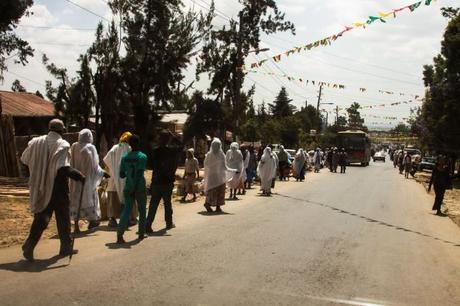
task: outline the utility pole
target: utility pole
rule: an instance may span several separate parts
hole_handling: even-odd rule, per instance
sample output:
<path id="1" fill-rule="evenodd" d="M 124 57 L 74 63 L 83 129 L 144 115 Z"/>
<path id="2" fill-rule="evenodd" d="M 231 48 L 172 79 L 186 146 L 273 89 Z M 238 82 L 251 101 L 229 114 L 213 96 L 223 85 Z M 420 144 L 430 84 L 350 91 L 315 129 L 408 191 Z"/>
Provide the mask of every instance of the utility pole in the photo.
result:
<path id="1" fill-rule="evenodd" d="M 323 85 L 321 82 L 320 86 L 318 98 L 317 105 L 317 112 L 319 115 L 319 109 L 322 93 L 322 89 Z"/>
<path id="2" fill-rule="evenodd" d="M 319 110 L 321 98 L 322 92 L 322 88 L 323 84 L 321 82 L 320 86 L 318 98 L 316 112 L 317 110 L 317 115 L 319 119 L 320 124 L 319 125 L 319 130 L 321 133 L 322 128 L 321 117 L 320 111 Z"/>
<path id="3" fill-rule="evenodd" d="M 337 126 L 339 114 L 339 108 L 340 107 L 336 106 L 336 119 L 335 123 Z"/>
<path id="4" fill-rule="evenodd" d="M 242 28 L 242 16 L 240 12 L 239 17 L 239 28 L 237 36 L 236 51 L 236 67 L 233 85 L 234 111 L 235 118 L 236 120 L 235 125 L 234 136 L 233 134 L 234 141 L 238 141 L 238 137 L 237 133 L 239 132 L 239 121 L 241 102 L 241 90 L 242 84 L 243 72 L 241 68 L 243 66 L 244 62 L 242 51 L 242 40 L 241 36 Z"/>

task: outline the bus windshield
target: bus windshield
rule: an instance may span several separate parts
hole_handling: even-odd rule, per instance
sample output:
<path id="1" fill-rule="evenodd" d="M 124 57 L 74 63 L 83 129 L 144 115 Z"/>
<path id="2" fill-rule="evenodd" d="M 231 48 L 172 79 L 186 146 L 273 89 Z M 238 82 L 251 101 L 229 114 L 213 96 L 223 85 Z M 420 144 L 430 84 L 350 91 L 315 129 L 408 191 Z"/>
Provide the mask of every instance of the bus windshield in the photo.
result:
<path id="1" fill-rule="evenodd" d="M 366 138 L 360 135 L 340 135 L 338 138 L 338 145 L 349 150 L 364 150 L 366 145 Z"/>

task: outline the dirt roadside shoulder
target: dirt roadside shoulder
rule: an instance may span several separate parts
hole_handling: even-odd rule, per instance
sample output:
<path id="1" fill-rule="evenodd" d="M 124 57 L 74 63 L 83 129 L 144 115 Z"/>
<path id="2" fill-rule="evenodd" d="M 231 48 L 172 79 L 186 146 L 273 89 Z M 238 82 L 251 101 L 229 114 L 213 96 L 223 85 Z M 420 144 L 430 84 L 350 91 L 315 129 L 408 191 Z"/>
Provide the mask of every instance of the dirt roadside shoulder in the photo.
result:
<path id="1" fill-rule="evenodd" d="M 447 190 L 445 194 L 444 202 L 445 212 L 453 221 L 455 223 L 460 227 L 460 182 L 458 179 L 454 181 L 452 190 Z M 431 173 L 425 172 L 417 172 L 415 175 L 415 180 L 423 185 L 428 190 L 429 181 L 431 177 Z M 434 194 L 433 190 L 430 194 Z"/>

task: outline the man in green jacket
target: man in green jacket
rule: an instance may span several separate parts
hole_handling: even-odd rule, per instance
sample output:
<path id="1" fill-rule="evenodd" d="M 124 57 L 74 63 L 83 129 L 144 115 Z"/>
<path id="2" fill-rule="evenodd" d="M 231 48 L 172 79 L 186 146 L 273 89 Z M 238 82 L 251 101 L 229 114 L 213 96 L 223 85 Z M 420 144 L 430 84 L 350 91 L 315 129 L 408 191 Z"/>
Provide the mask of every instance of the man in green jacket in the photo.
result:
<path id="1" fill-rule="evenodd" d="M 140 151 L 140 137 L 134 134 L 129 140 L 132 151 L 128 153 L 122 158 L 120 168 L 120 178 L 126 178 L 126 184 L 124 190 L 124 208 L 120 220 L 117 233 L 117 243 L 125 243 L 123 236 L 124 233 L 127 228 L 130 215 L 135 201 L 137 202 L 139 214 L 138 235 L 138 239 L 141 240 L 145 238 L 146 205 L 147 196 L 146 195 L 146 184 L 144 174 L 147 164 L 147 156 Z"/>

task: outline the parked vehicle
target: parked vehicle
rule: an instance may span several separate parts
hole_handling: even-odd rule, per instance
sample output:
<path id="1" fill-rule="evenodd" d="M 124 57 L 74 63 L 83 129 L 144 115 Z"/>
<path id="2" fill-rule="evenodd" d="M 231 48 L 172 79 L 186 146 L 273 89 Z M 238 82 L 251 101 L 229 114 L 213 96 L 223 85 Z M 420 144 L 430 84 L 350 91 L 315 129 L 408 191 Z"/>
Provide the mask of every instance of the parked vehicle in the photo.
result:
<path id="1" fill-rule="evenodd" d="M 435 158 L 430 156 L 426 156 L 425 158 L 424 156 L 418 166 L 418 171 L 431 170 L 433 170 L 436 162 Z"/>

